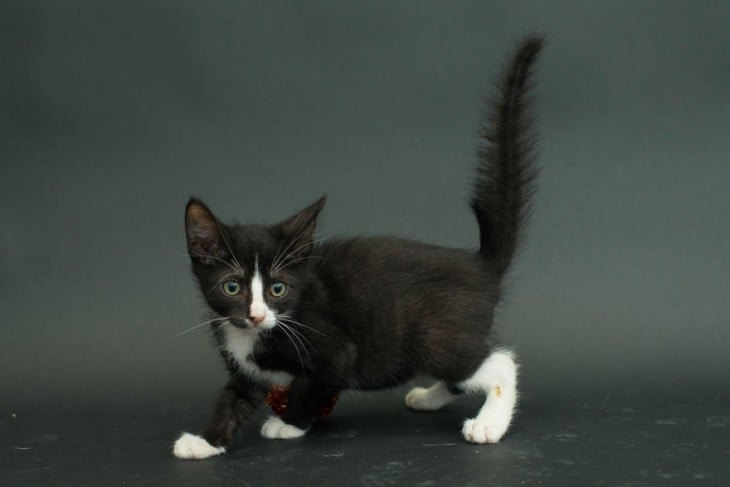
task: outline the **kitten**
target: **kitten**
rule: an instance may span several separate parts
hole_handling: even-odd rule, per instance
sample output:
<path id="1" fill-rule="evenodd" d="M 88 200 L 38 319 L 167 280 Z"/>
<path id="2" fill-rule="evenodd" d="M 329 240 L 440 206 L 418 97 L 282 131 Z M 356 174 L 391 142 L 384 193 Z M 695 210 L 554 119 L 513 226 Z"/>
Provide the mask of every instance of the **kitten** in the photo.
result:
<path id="1" fill-rule="evenodd" d="M 184 433 L 173 445 L 174 456 L 185 459 L 201 459 L 226 452 L 238 427 L 252 416 L 274 386 L 288 386 L 287 399 L 269 396 L 281 414 L 268 417 L 260 431 L 263 437 L 281 439 L 301 437 L 332 404 L 338 393 L 346 389 L 373 390 L 398 386 L 423 373 L 438 379 L 430 388 L 413 388 L 405 397 L 406 406 L 418 410 L 438 410 L 465 392 L 486 394 L 486 401 L 475 417 L 465 421 L 461 432 L 468 443 L 498 443 L 510 425 L 517 398 L 517 366 L 512 352 L 498 346 L 490 331 L 503 277 L 511 263 L 528 210 L 534 172 L 528 98 L 533 67 L 542 45 L 540 38 L 527 38 L 518 45 L 499 85 L 498 97 L 483 128 L 480 161 L 470 203 L 481 231 L 479 252 L 450 249 L 389 237 L 340 238 L 316 243 L 314 239 L 316 221 L 325 203 L 324 197 L 276 225 L 223 225 L 201 201 L 191 198 L 185 211 L 187 246 L 199 287 L 215 317 L 211 329 L 231 376 L 216 402 L 211 419 L 200 436 Z"/>

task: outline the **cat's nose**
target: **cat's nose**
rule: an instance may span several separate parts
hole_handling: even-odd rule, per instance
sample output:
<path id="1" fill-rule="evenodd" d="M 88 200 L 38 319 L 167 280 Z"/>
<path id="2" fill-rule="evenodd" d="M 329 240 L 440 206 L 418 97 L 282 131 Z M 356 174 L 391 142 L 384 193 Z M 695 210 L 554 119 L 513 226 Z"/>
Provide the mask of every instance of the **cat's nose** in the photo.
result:
<path id="1" fill-rule="evenodd" d="M 249 320 L 255 325 L 257 325 L 264 321 L 264 315 L 251 315 L 250 317 L 249 315 Z"/>

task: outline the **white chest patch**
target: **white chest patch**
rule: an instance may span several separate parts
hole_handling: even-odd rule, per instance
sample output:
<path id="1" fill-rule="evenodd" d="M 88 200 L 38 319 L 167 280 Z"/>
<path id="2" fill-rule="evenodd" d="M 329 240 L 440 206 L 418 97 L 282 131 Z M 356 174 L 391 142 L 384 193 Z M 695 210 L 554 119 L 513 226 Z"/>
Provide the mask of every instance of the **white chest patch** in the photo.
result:
<path id="1" fill-rule="evenodd" d="M 259 334 L 259 330 L 240 329 L 227 322 L 223 328 L 225 341 L 224 345 L 224 349 L 236 362 L 241 371 L 247 374 L 258 381 L 274 385 L 288 385 L 293 381 L 293 376 L 287 372 L 263 370 L 259 368 L 256 364 L 250 357 L 252 353 Z"/>

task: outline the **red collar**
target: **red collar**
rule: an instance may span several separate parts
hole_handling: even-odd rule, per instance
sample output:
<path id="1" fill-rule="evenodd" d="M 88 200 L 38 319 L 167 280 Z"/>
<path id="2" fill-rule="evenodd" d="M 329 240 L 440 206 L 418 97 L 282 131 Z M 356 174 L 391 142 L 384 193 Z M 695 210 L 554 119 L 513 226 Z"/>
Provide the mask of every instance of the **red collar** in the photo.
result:
<path id="1" fill-rule="evenodd" d="M 269 405 L 277 416 L 281 416 L 287 408 L 287 402 L 289 393 L 291 389 L 289 386 L 275 385 L 268 394 L 266 400 L 266 404 Z M 319 414 L 321 418 L 326 418 L 331 414 L 339 395 L 334 395 L 328 402 L 321 407 Z"/>

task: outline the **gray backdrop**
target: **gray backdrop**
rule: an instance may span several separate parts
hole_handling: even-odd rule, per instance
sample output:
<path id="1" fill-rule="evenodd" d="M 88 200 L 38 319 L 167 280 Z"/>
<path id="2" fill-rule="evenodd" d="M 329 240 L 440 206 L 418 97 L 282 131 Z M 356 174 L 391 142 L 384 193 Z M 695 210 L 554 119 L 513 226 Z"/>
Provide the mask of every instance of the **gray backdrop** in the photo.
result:
<path id="1" fill-rule="evenodd" d="M 204 309 L 191 279 L 184 245 L 183 208 L 191 193 L 204 199 L 222 218 L 256 222 L 280 219 L 325 193 L 330 197 L 321 224 L 321 234 L 392 234 L 450 246 L 475 248 L 478 230 L 465 202 L 475 158 L 479 112 L 508 49 L 524 32 L 546 32 L 550 42 L 540 63 L 537 106 L 541 172 L 532 225 L 497 320 L 505 342 L 515 346 L 522 360 L 525 394 L 695 394 L 726 399 L 730 372 L 727 300 L 729 264 L 727 123 L 730 115 L 730 4 L 726 2 L 261 2 L 94 2 L 0 2 L 0 391 L 3 410 L 24 401 L 91 402 L 129 404 L 201 395 L 208 401 L 225 378 L 220 362 L 203 329 L 180 337 L 174 335 L 202 320 Z"/>

